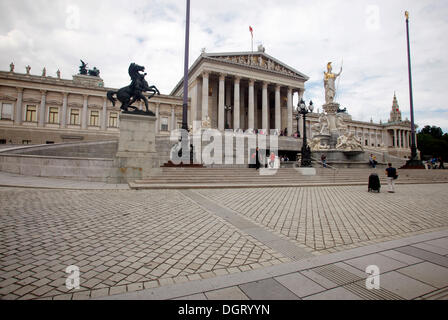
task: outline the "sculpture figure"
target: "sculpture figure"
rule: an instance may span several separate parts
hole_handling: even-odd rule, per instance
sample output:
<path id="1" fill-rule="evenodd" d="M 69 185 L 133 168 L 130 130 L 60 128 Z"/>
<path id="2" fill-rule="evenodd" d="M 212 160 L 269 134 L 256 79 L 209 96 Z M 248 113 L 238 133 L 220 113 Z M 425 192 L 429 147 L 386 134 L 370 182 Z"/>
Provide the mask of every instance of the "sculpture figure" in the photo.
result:
<path id="1" fill-rule="evenodd" d="M 327 72 L 324 72 L 324 78 L 325 98 L 326 104 L 333 103 L 334 101 L 335 96 L 336 92 L 335 83 L 336 78 L 340 75 L 342 71 L 342 66 L 340 72 L 337 74 L 332 73 L 332 68 L 331 63 L 330 61 L 327 65 Z"/>
<path id="2" fill-rule="evenodd" d="M 14 68 L 15 66 L 13 62 L 11 62 L 10 67 L 10 72 L 14 72 Z"/>
<path id="3" fill-rule="evenodd" d="M 155 115 L 154 113 L 149 110 L 149 106 L 148 99 L 152 98 L 156 94 L 160 94 L 159 90 L 154 85 L 150 87 L 145 79 L 146 73 L 143 74 L 139 72 L 144 72 L 145 67 L 138 65 L 134 63 L 131 63 L 128 69 L 128 72 L 130 76 L 132 81 L 130 85 L 122 88 L 117 91 L 107 91 L 107 98 L 112 102 L 115 107 L 115 101 L 119 100 L 122 104 L 120 108 L 123 112 L 128 112 L 128 108 L 132 109 L 134 113 L 139 112 L 138 108 L 131 105 L 134 103 L 142 100 L 145 104 L 146 110 L 146 114 Z M 142 94 L 145 92 L 151 92 L 151 95 L 147 98 Z M 116 98 L 113 98 L 115 94 Z"/>
<path id="4" fill-rule="evenodd" d="M 80 59 L 81 63 L 81 66 L 79 67 L 79 71 L 81 75 L 87 75 L 87 63 L 86 63 L 81 60 Z"/>
<path id="5" fill-rule="evenodd" d="M 59 69 L 58 69 L 56 73 L 58 79 L 62 78 L 61 77 L 61 73 Z"/>
<path id="6" fill-rule="evenodd" d="M 25 67 L 26 69 L 26 74 L 29 75 L 30 73 L 31 68 L 29 65 Z"/>
<path id="7" fill-rule="evenodd" d="M 92 69 L 88 70 L 88 74 L 91 76 L 94 76 L 99 77 L 100 71 L 100 70 L 95 67 Z"/>
<path id="8" fill-rule="evenodd" d="M 45 77 L 46 77 L 46 68 L 44 67 L 42 71 L 42 76 Z"/>

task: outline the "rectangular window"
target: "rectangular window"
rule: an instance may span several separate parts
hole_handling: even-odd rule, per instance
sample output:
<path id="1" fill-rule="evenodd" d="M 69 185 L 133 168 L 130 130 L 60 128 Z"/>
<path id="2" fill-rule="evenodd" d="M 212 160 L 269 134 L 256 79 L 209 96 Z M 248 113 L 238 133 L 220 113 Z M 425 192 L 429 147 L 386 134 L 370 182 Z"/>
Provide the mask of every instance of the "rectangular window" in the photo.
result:
<path id="1" fill-rule="evenodd" d="M 22 140 L 22 144 L 27 144 L 25 145 L 31 144 L 32 141 L 30 140 Z"/>
<path id="2" fill-rule="evenodd" d="M 70 125 L 79 125 L 79 109 L 71 109 L 70 114 Z"/>
<path id="3" fill-rule="evenodd" d="M 90 112 L 90 118 L 89 125 L 92 126 L 99 126 L 99 111 L 94 111 L 94 110 Z"/>
<path id="4" fill-rule="evenodd" d="M 182 123 L 181 122 L 177 122 L 177 129 L 181 129 L 182 127 Z"/>
<path id="5" fill-rule="evenodd" d="M 53 123 L 54 124 L 59 123 L 58 114 L 59 109 L 56 107 L 50 107 L 49 110 L 49 123 Z"/>
<path id="6" fill-rule="evenodd" d="M 161 119 L 161 131 L 168 131 L 168 118 L 164 117 L 162 118 Z"/>
<path id="7" fill-rule="evenodd" d="M 114 112 L 111 112 L 109 118 L 109 127 L 116 128 L 118 127 L 118 113 Z"/>
<path id="8" fill-rule="evenodd" d="M 26 108 L 26 116 L 25 121 L 28 122 L 36 122 L 37 120 L 37 107 L 34 105 L 27 105 Z"/>
<path id="9" fill-rule="evenodd" d="M 12 104 L 4 103 L 3 102 L 0 117 L 0 119 L 7 120 L 12 120 Z"/>

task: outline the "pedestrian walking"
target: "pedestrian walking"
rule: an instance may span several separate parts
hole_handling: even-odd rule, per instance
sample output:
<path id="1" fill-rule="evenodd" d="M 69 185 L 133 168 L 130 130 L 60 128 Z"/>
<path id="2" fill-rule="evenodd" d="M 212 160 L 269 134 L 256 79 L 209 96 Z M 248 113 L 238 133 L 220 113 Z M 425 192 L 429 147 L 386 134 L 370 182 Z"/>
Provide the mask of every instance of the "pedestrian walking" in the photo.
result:
<path id="1" fill-rule="evenodd" d="M 398 178 L 397 169 L 393 167 L 391 163 L 388 163 L 388 168 L 385 169 L 388 183 L 388 192 L 390 193 L 394 193 L 395 191 L 395 180 Z"/>

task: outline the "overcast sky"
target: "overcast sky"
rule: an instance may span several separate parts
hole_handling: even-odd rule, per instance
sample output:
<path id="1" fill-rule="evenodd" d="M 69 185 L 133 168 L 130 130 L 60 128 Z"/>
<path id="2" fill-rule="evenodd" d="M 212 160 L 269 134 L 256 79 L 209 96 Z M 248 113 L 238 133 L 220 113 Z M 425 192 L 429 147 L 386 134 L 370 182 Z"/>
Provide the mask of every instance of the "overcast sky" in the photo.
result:
<path id="1" fill-rule="evenodd" d="M 208 52 L 251 51 L 249 24 L 254 28 L 254 48 L 263 43 L 267 53 L 310 77 L 306 85 L 305 97 L 321 109 L 324 102 L 323 75 L 327 62 L 332 61 L 334 71 L 338 72 L 343 62 L 343 72 L 338 83 L 337 101 L 357 120 L 388 121 L 395 90 L 404 119 L 409 116 L 409 97 L 404 10 L 410 11 L 410 22 L 415 118 L 418 125 L 438 125 L 448 132 L 448 107 L 441 96 L 446 92 L 448 72 L 448 1 L 442 0 L 338 0 L 307 1 L 279 0 L 275 1 L 191 0 L 190 65 L 196 60 L 203 47 Z M 63 78 L 69 79 L 79 71 L 80 59 L 100 69 L 106 86 L 117 88 L 130 84 L 127 69 L 131 61 L 147 67 L 149 84 L 155 84 L 163 94 L 169 94 L 183 75 L 185 24 L 185 0 L 142 0 L 126 1 L 110 0 L 78 1 L 58 0 L 0 0 L 0 70 L 8 70 L 11 60 L 15 63 L 17 72 L 25 72 L 25 66 L 30 64 L 32 74 L 40 75 L 45 65 L 48 75 L 54 75 L 59 67 Z"/>

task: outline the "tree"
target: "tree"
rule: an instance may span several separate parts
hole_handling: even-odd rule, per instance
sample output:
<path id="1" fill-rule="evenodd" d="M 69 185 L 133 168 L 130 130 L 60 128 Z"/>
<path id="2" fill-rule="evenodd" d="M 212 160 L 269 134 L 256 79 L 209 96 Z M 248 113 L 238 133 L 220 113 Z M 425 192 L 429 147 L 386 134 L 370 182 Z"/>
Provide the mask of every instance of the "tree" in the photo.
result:
<path id="1" fill-rule="evenodd" d="M 448 133 L 444 133 L 440 127 L 426 125 L 417 135 L 418 150 L 420 150 L 422 159 L 426 158 L 426 159 L 434 157 L 442 157 L 444 161 L 448 161 Z"/>

